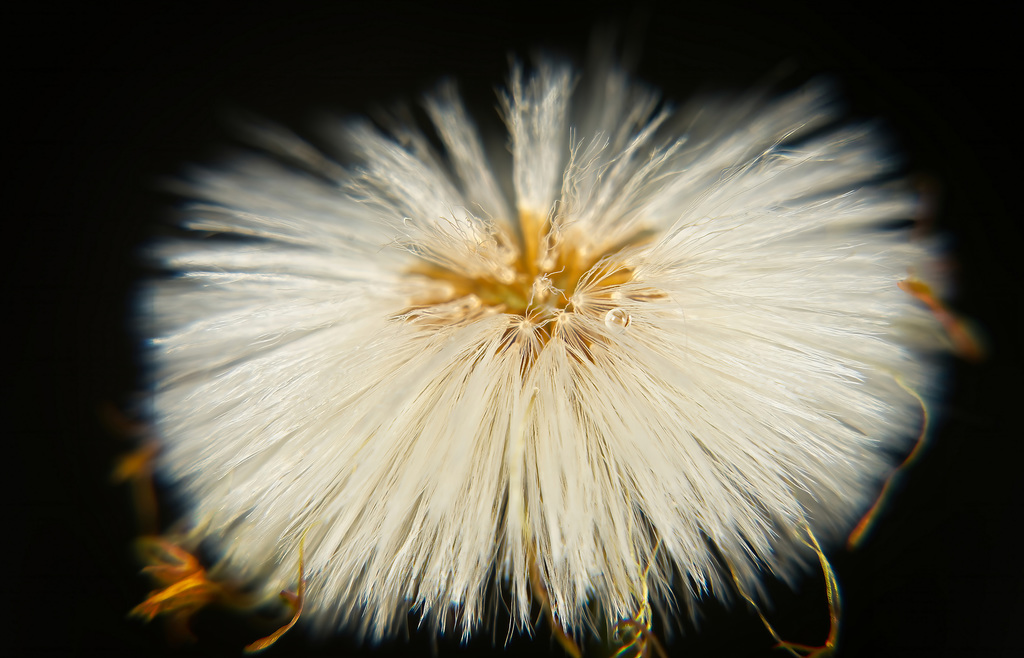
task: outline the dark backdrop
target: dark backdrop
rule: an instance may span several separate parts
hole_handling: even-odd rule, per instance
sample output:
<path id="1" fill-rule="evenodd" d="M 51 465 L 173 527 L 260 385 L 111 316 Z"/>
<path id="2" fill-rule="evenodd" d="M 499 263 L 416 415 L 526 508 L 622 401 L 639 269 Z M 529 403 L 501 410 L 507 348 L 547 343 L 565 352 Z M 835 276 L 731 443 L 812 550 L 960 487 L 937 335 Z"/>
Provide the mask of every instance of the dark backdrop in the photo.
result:
<path id="1" fill-rule="evenodd" d="M 948 234 L 960 282 L 954 305 L 984 328 L 992 349 L 984 364 L 953 363 L 950 402 L 931 448 L 867 545 L 857 552 L 833 554 L 846 599 L 841 656 L 1010 655 L 1022 615 L 1020 567 L 1013 539 L 1019 527 L 1020 387 L 1020 214 L 1012 199 L 1020 188 L 1020 129 L 1014 97 L 1021 82 L 1011 18 L 995 5 L 968 3 L 957 9 L 905 8 L 896 3 L 833 5 L 785 0 L 756 8 L 707 2 L 652 3 L 630 11 L 594 2 L 586 8 L 531 2 L 498 6 L 476 3 L 433 9 L 419 3 L 336 4 L 307 9 L 297 4 L 224 10 L 155 2 L 128 9 L 6 9 L 5 106 L 15 114 L 4 126 L 7 245 L 13 259 L 6 281 L 15 298 L 4 324 L 17 331 L 5 357 L 13 427 L 3 434 L 14 455 L 5 461 L 14 505 L 4 536 L 14 551 L 7 568 L 5 646 L 23 655 L 235 655 L 252 634 L 237 620 L 206 615 L 196 624 L 203 642 L 191 648 L 168 648 L 157 623 L 147 627 L 124 616 L 149 590 L 131 556 L 132 518 L 128 491 L 109 483 L 110 466 L 127 445 L 104 428 L 96 413 L 106 402 L 128 409 L 140 387 L 128 317 L 133 283 L 144 273 L 135 252 L 175 200 L 159 191 L 156 181 L 235 142 L 226 117 L 238 110 L 255 112 L 310 134 L 315 111 L 360 112 L 414 98 L 444 74 L 455 74 L 472 103 L 497 127 L 492 89 L 506 77 L 508 55 L 543 45 L 581 61 L 594 26 L 611 23 L 641 46 L 637 72 L 678 100 L 697 89 L 750 84 L 779 74 L 782 87 L 823 72 L 835 75 L 846 91 L 853 115 L 884 117 L 902 144 L 911 172 L 933 182 L 941 200 L 935 224 Z M 711 607 L 700 632 L 672 642 L 672 655 L 779 656 L 754 616 Z M 812 642 L 825 634 L 821 581 L 810 580 L 794 595 L 780 590 L 774 618 L 788 639 Z M 343 638 L 312 645 L 298 628 L 266 655 L 423 655 L 432 651 L 424 633 L 371 652 Z M 513 639 L 506 655 L 562 655 L 542 627 L 537 641 Z M 465 647 L 441 640 L 439 656 L 491 653 L 492 638 L 486 634 Z"/>

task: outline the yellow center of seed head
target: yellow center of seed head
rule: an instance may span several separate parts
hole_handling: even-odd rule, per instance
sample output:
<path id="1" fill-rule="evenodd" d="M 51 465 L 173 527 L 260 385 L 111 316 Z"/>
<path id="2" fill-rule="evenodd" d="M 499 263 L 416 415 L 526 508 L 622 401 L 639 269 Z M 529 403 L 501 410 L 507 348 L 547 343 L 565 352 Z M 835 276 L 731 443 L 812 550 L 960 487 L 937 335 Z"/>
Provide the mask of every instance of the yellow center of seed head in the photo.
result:
<path id="1" fill-rule="evenodd" d="M 588 312 L 617 332 L 623 330 L 631 322 L 628 313 L 617 307 L 615 288 L 632 280 L 633 270 L 609 257 L 622 247 L 603 253 L 590 253 L 582 248 L 579 240 L 563 234 L 556 234 L 547 218 L 534 213 L 522 212 L 519 218 L 519 234 L 515 238 L 517 258 L 511 264 L 513 276 L 486 275 L 471 277 L 433 263 L 423 263 L 409 272 L 428 279 L 428 292 L 412 300 L 402 317 L 421 325 L 434 327 L 459 324 L 497 313 L 519 316 L 521 320 L 516 325 L 521 329 L 534 330 L 541 348 L 554 334 L 546 326 L 553 321 L 560 324 L 566 313 Z M 585 309 L 573 299 L 582 277 L 589 272 Z M 594 342 L 594 336 L 575 336 L 576 341 L 589 346 Z"/>

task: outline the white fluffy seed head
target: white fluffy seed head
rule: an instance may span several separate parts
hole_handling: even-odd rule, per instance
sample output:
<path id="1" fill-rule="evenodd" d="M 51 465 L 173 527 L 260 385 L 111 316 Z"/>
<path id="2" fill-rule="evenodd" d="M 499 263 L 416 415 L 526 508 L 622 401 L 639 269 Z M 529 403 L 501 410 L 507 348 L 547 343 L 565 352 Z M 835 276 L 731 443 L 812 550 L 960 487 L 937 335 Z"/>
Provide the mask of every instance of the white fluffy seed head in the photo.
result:
<path id="1" fill-rule="evenodd" d="M 412 609 L 442 626 L 453 613 L 464 635 L 474 631 L 496 588 L 508 591 L 513 624 L 530 627 L 530 566 L 535 563 L 559 623 L 574 631 L 589 627 L 594 609 L 609 623 L 635 615 L 649 593 L 663 599 L 725 595 L 721 555 L 751 592 L 767 571 L 788 578 L 808 555 L 800 534 L 805 522 L 822 538 L 849 528 L 920 424 L 921 410 L 911 393 L 934 384 L 935 325 L 929 312 L 896 285 L 912 271 L 926 271 L 936 254 L 891 225 L 914 214 L 915 196 L 891 174 L 892 160 L 870 125 L 836 125 L 830 90 L 813 84 L 774 101 L 706 102 L 702 112 L 659 110 L 658 95 L 615 69 L 598 72 L 588 98 L 573 98 L 576 73 L 544 61 L 531 73 L 516 65 L 500 106 L 511 136 L 513 200 L 505 198 L 476 129 L 451 84 L 425 103 L 443 152 L 411 126 L 389 133 L 355 121 L 335 135 L 360 157 L 348 168 L 334 163 L 282 130 L 259 132 L 262 144 L 311 169 L 309 174 L 256 154 L 191 174 L 181 188 L 195 202 L 184 212 L 182 226 L 207 235 L 155 244 L 155 257 L 180 275 L 148 286 L 142 307 L 153 377 L 153 419 L 164 441 L 160 471 L 185 492 L 194 535 L 218 550 L 221 569 L 273 595 L 293 581 L 302 536 L 308 584 L 304 618 L 328 629 L 347 625 L 376 638 L 390 635 Z"/>

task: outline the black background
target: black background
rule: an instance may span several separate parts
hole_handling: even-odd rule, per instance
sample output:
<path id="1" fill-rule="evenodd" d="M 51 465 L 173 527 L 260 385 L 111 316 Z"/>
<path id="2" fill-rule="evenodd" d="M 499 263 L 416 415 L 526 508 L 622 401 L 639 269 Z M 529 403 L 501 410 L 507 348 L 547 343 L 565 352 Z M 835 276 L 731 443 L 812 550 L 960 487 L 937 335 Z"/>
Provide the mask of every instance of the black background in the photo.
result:
<path id="1" fill-rule="evenodd" d="M 641 46 L 637 73 L 677 100 L 700 88 L 749 85 L 784 70 L 782 86 L 825 72 L 840 79 L 854 115 L 884 117 L 901 141 L 911 173 L 934 183 L 941 199 L 935 222 L 948 235 L 960 286 L 954 306 L 984 329 L 991 354 L 983 364 L 953 363 L 949 403 L 930 452 L 908 476 L 906 487 L 862 550 L 832 555 L 846 597 L 841 656 L 1012 655 L 1024 612 L 1018 551 L 1021 342 L 1020 214 L 1012 201 L 1021 188 L 1018 92 L 1020 76 L 1011 18 L 995 5 L 908 9 L 894 3 L 836 5 L 783 1 L 756 8 L 703 2 L 656 4 L 628 11 L 599 3 L 576 7 L 531 2 L 506 5 L 344 4 L 211 9 L 174 3 L 148 3 L 135 9 L 6 9 L 5 105 L 15 115 L 4 124 L 8 271 L 5 289 L 15 297 L 5 323 L 17 337 L 8 347 L 7 395 L 15 421 L 4 442 L 15 452 L 6 462 L 14 506 L 4 536 L 14 550 L 6 569 L 5 647 L 20 655 L 236 655 L 253 632 L 236 620 L 207 615 L 198 621 L 199 645 L 174 648 L 165 643 L 159 624 L 144 626 L 125 615 L 148 591 L 130 552 L 134 531 L 128 492 L 109 483 L 110 466 L 128 445 L 105 430 L 96 413 L 105 402 L 128 408 L 140 387 L 129 320 L 131 287 L 144 273 L 135 253 L 175 200 L 159 191 L 157 180 L 234 142 L 227 115 L 245 109 L 308 132 L 317 109 L 349 114 L 414 99 L 443 75 L 455 74 L 474 107 L 493 107 L 493 88 L 505 79 L 509 53 L 527 55 L 538 44 L 582 61 L 593 27 L 612 23 Z M 755 618 L 743 611 L 711 608 L 700 630 L 670 643 L 672 656 L 780 656 Z M 779 592 L 774 618 L 787 639 L 812 642 L 825 635 L 822 582 L 811 579 L 796 593 Z M 313 643 L 297 628 L 266 655 L 429 655 L 432 645 L 426 633 L 373 650 L 343 638 Z M 542 627 L 535 642 L 518 637 L 504 650 L 486 633 L 466 646 L 442 639 L 438 655 L 562 655 Z"/>

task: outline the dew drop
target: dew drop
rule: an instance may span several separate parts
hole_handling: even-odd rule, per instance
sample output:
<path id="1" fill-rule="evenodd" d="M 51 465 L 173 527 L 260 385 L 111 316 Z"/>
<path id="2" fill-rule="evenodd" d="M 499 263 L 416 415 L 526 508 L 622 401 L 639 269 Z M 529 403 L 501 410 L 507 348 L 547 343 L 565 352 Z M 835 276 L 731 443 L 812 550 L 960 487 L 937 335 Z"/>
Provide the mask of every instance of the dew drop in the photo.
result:
<path id="1" fill-rule="evenodd" d="M 604 320 L 606 327 L 614 333 L 621 333 L 631 324 L 631 317 L 627 312 L 620 308 L 615 308 L 608 311 L 605 316 Z"/>

